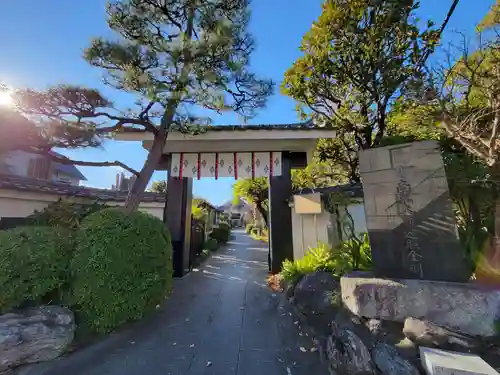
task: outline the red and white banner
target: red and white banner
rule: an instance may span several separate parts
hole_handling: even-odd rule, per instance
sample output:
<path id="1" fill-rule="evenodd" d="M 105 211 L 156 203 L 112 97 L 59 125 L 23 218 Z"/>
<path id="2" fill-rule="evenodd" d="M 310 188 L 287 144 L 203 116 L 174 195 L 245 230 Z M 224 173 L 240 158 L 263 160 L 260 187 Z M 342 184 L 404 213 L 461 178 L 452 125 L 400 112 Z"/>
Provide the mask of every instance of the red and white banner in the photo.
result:
<path id="1" fill-rule="evenodd" d="M 171 172 L 173 177 L 185 177 L 198 179 L 203 178 L 214 178 L 216 179 L 224 177 L 243 178 L 252 178 L 274 176 L 280 176 L 282 171 L 281 162 L 281 152 L 244 152 L 240 153 L 178 153 L 172 154 Z"/>

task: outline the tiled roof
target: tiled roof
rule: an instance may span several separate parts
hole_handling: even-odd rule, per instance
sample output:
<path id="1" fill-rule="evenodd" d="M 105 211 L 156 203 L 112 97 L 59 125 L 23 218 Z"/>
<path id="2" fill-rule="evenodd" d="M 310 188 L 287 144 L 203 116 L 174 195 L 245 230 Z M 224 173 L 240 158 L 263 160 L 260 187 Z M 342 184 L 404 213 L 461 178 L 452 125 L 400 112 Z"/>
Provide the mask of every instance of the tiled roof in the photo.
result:
<path id="1" fill-rule="evenodd" d="M 202 127 L 208 131 L 225 131 L 230 130 L 234 131 L 257 130 L 307 130 L 324 129 L 318 127 L 314 125 L 312 121 L 306 121 L 306 122 L 286 124 L 260 124 L 254 125 L 250 124 L 242 125 L 210 125 L 204 126 Z"/>
<path id="2" fill-rule="evenodd" d="M 329 193 L 344 193 L 348 194 L 351 198 L 361 198 L 364 196 L 363 189 L 361 184 L 347 184 L 343 185 L 339 185 L 326 187 L 322 188 L 312 189 L 311 188 L 301 189 L 293 192 L 293 195 L 304 195 L 314 193 L 328 194 Z"/>
<path id="3" fill-rule="evenodd" d="M 128 193 L 124 191 L 117 191 L 80 186 L 74 186 L 66 184 L 58 183 L 11 175 L 6 175 L 0 174 L 0 189 L 7 189 L 30 192 L 35 192 L 59 195 L 60 196 L 86 198 L 104 201 L 111 201 L 122 202 L 126 200 Z M 142 198 L 141 202 L 165 202 L 166 198 L 165 194 L 149 192 L 144 192 Z"/>

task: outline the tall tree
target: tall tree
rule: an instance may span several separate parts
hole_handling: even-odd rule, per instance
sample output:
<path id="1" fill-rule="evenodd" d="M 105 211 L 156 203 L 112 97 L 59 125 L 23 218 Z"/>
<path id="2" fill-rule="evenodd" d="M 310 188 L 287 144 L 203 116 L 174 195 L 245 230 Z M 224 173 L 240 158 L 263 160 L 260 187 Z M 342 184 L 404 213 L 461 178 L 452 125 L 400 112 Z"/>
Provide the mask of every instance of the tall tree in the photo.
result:
<path id="1" fill-rule="evenodd" d="M 254 204 L 256 209 L 258 210 L 267 226 L 268 226 L 268 212 L 269 208 L 268 201 L 268 179 L 264 176 L 259 178 L 252 179 L 250 178 L 237 180 L 233 187 L 234 202 L 242 199 L 248 203 Z"/>
<path id="2" fill-rule="evenodd" d="M 387 132 L 387 111 L 400 95 L 408 95 L 421 84 L 423 75 L 422 68 L 425 61 L 437 44 L 441 29 L 434 28 L 431 21 L 423 31 L 417 27 L 415 13 L 419 5 L 416 0 L 324 0 L 322 14 L 303 39 L 301 47 L 304 56 L 298 59 L 286 73 L 281 92 L 298 100 L 300 116 L 313 118 L 317 123 L 338 130 L 336 138 L 320 145 L 322 158 L 330 158 L 347 170 L 349 179 L 354 182 L 359 182 L 357 151 L 378 145 Z"/>
<path id="3" fill-rule="evenodd" d="M 458 47 L 459 57 L 454 61 L 451 55 L 448 64 L 439 69 L 437 76 L 440 84 L 436 101 L 439 105 L 442 127 L 447 135 L 468 151 L 473 157 L 489 168 L 489 177 L 487 182 L 493 185 L 493 197 L 496 201 L 494 232 L 494 245 L 497 251 L 500 249 L 500 119 L 500 2 L 498 0 L 485 17 L 478 27 L 479 36 L 476 50 L 471 53 L 466 43 Z M 487 29 L 492 32 L 488 38 L 480 34 Z M 487 196 L 482 197 L 486 200 Z"/>
<path id="4" fill-rule="evenodd" d="M 197 126 L 205 124 L 210 120 L 196 115 L 208 109 L 219 112 L 230 110 L 247 117 L 253 115 L 255 110 L 265 105 L 265 101 L 272 91 L 272 82 L 259 79 L 248 70 L 249 59 L 255 43 L 247 31 L 249 17 L 248 0 L 112 0 L 107 7 L 109 27 L 118 34 L 116 39 L 108 40 L 97 37 L 83 55 L 91 65 L 105 70 L 105 83 L 117 89 L 135 95 L 138 104 L 132 109 L 118 108 L 96 90 L 79 87 L 59 86 L 43 92 L 32 90 L 20 93 L 20 106 L 23 112 L 39 121 L 61 124 L 67 129 L 77 129 L 96 136 L 110 136 L 117 132 L 149 132 L 155 136 L 146 160 L 140 171 L 133 171 L 138 177 L 130 190 L 125 209 L 128 213 L 138 208 L 141 196 L 161 158 L 169 131 L 174 128 L 189 132 L 197 131 Z"/>
<path id="5" fill-rule="evenodd" d="M 157 193 L 161 193 L 166 194 L 167 192 L 167 182 L 166 180 L 162 180 L 160 181 L 155 181 L 153 182 L 150 190 L 153 192 Z"/>

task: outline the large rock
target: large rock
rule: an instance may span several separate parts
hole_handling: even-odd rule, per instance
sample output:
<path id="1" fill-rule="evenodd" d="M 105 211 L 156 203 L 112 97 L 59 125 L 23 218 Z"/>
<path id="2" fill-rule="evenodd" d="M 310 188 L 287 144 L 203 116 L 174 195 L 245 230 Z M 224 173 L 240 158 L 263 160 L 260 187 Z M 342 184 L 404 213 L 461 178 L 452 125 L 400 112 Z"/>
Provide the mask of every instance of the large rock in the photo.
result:
<path id="1" fill-rule="evenodd" d="M 57 306 L 42 306 L 0 315 L 0 371 L 20 365 L 51 360 L 61 355 L 70 345 L 74 336 L 75 326 L 73 313 L 68 309 Z"/>
<path id="2" fill-rule="evenodd" d="M 346 328 L 341 328 L 335 332 L 328 338 L 326 352 L 326 357 L 328 361 L 331 374 L 368 375 L 375 375 L 375 368 L 368 348 L 358 335 Z"/>
<path id="3" fill-rule="evenodd" d="M 341 278 L 341 291 L 343 304 L 355 315 L 362 317 L 404 322 L 407 317 L 412 317 L 431 321 L 440 326 L 447 327 L 468 334 L 488 337 L 497 335 L 497 322 L 500 317 L 500 289 L 485 288 L 475 284 L 467 283 L 453 283 L 424 280 L 396 280 L 346 276 Z"/>
<path id="4" fill-rule="evenodd" d="M 431 322 L 414 318 L 406 318 L 404 325 L 403 332 L 405 336 L 419 346 L 439 347 L 445 349 L 455 349 L 460 348 L 473 349 L 479 347 L 480 343 L 472 337 L 452 330 L 441 327 Z"/>
<path id="5" fill-rule="evenodd" d="M 322 271 L 317 272 L 304 276 L 296 286 L 293 295 L 293 302 L 299 310 L 307 319 L 309 325 L 316 329 L 324 329 L 330 324 L 337 314 L 341 302 L 340 289 L 340 281 L 330 273 Z"/>
<path id="6" fill-rule="evenodd" d="M 378 343 L 372 351 L 372 356 L 377 368 L 385 375 L 420 375 L 418 369 L 407 360 L 402 357 L 394 347 L 385 343 Z"/>

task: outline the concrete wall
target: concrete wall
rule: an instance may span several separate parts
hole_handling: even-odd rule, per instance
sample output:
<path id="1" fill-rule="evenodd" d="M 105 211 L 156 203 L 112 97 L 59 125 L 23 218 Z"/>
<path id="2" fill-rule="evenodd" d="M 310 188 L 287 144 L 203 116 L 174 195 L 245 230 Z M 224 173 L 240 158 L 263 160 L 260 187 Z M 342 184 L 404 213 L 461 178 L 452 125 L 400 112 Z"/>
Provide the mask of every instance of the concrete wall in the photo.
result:
<path id="1" fill-rule="evenodd" d="M 0 189 L 0 218 L 5 217 L 15 217 L 17 218 L 29 216 L 37 210 L 42 210 L 52 202 L 57 201 L 60 197 L 60 196 L 53 194 L 26 192 L 14 190 Z M 142 211 L 147 212 L 163 220 L 163 213 L 164 203 L 160 202 L 142 203 L 139 208 Z M 69 198 L 70 200 L 81 203 L 91 202 L 93 200 L 81 198 Z M 106 202 L 107 205 L 112 206 L 123 206 L 125 202 Z"/>

